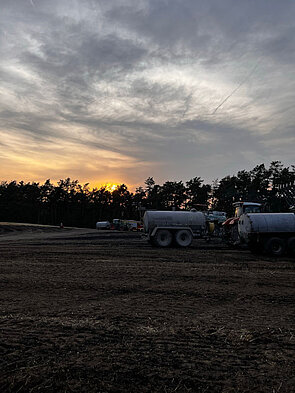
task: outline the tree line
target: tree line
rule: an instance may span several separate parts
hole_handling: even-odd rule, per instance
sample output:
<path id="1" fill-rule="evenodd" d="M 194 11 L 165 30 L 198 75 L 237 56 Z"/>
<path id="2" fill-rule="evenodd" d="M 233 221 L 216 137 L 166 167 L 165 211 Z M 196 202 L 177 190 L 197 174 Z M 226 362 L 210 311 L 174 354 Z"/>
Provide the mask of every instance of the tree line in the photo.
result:
<path id="1" fill-rule="evenodd" d="M 49 179 L 43 184 L 32 182 L 1 181 L 0 186 L 0 221 L 33 223 L 40 224 L 58 225 L 62 222 L 66 226 L 93 227 L 98 220 L 111 220 L 115 218 L 138 220 L 145 209 L 168 210 L 175 209 L 220 210 L 232 215 L 232 203 L 241 200 L 262 203 L 266 211 L 281 212 L 289 211 L 290 203 L 282 191 L 285 185 L 294 189 L 295 181 L 295 166 L 286 167 L 279 161 L 273 161 L 268 168 L 263 164 L 257 165 L 251 171 L 241 170 L 236 175 L 224 177 L 220 180 L 216 179 L 212 184 L 205 184 L 202 178 L 197 176 L 187 182 L 177 181 L 167 181 L 161 185 L 157 184 L 153 177 L 146 178 L 144 185 L 131 192 L 125 184 L 118 185 L 115 190 L 111 191 L 105 186 L 91 189 L 88 184 L 81 185 L 78 180 L 72 180 L 68 178 L 61 180 L 55 186 Z"/>

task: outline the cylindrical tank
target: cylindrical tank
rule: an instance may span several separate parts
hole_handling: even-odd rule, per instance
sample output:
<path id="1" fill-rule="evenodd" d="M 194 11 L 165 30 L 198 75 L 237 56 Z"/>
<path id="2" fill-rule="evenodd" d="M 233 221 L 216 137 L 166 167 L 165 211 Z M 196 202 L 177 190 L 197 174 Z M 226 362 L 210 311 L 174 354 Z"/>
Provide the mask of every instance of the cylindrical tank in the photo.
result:
<path id="1" fill-rule="evenodd" d="M 144 226 L 144 231 L 147 233 L 151 233 L 155 227 L 179 227 L 177 226 L 186 227 L 190 227 L 194 233 L 194 230 L 199 230 L 203 231 L 206 227 L 206 220 L 205 216 L 202 212 L 194 211 L 146 211 L 143 218 Z"/>
<path id="2" fill-rule="evenodd" d="M 101 222 L 97 222 L 96 225 L 96 229 L 100 230 L 103 229 L 110 229 L 110 222 L 108 221 L 99 221 Z"/>
<path id="3" fill-rule="evenodd" d="M 238 225 L 239 234 L 243 239 L 247 240 L 249 234 L 254 233 L 282 233 L 295 232 L 295 213 L 248 213 L 242 215 L 239 220 Z"/>

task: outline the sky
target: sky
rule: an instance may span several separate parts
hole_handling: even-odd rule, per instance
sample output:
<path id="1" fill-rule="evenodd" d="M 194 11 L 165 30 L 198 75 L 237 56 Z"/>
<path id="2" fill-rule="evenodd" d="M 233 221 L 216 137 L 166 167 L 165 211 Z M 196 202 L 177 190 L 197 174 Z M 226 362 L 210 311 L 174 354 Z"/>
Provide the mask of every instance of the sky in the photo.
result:
<path id="1" fill-rule="evenodd" d="M 69 177 L 94 186 L 106 183 L 125 183 L 131 188 L 142 184 L 150 175 L 160 184 L 168 180 L 187 180 L 200 175 L 207 183 L 242 169 L 250 170 L 257 164 L 280 160 L 287 166 L 295 163 L 295 2 L 290 0 L 51 0 L 0 0 L 0 181 L 20 180 L 44 182 L 48 178 L 54 182 Z"/>

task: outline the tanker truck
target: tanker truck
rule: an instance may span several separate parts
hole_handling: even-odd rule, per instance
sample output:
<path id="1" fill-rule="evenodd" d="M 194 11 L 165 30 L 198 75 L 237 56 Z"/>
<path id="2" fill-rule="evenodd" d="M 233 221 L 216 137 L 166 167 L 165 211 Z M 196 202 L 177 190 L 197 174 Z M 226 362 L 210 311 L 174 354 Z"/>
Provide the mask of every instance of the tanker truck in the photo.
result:
<path id="1" fill-rule="evenodd" d="M 249 249 L 254 253 L 265 253 L 274 256 L 280 256 L 288 252 L 290 255 L 295 256 L 295 213 L 254 213 L 256 214 L 247 213 L 240 216 L 238 224 L 238 230 L 241 241 L 242 242 L 248 245 Z"/>
<path id="2" fill-rule="evenodd" d="M 192 242 L 193 238 L 202 237 L 208 233 L 208 227 L 206 218 L 203 212 L 197 211 L 146 211 L 143 218 L 144 230 L 149 242 L 153 245 L 160 247 L 168 247 L 174 244 L 180 247 L 188 247 Z"/>

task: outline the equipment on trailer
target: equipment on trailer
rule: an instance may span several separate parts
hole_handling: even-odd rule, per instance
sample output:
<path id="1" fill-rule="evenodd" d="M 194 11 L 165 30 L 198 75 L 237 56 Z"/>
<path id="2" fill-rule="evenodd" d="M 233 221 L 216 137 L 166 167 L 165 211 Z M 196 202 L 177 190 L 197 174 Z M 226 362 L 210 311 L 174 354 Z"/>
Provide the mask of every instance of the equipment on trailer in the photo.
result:
<path id="1" fill-rule="evenodd" d="M 215 223 L 219 225 L 219 224 L 223 224 L 227 219 L 226 214 L 226 212 L 220 211 L 208 211 L 207 215 L 207 219 L 210 221 Z"/>

